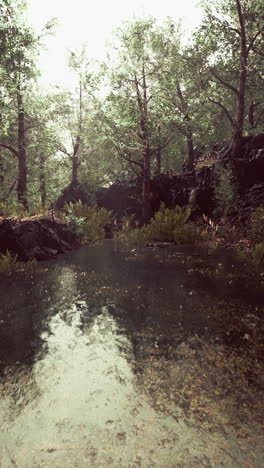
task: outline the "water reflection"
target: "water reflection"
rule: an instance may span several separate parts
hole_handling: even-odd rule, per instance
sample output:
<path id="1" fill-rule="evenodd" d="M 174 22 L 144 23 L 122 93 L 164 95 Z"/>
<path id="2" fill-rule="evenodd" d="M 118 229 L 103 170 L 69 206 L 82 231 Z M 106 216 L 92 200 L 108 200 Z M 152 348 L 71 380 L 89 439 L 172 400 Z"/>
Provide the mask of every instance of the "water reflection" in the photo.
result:
<path id="1" fill-rule="evenodd" d="M 212 346 L 194 336 L 201 331 L 203 338 L 213 336 L 216 320 L 210 313 L 214 310 L 216 298 L 208 299 L 195 277 L 191 278 L 185 265 L 181 263 L 165 263 L 166 252 L 130 252 L 114 243 L 108 243 L 103 248 L 95 246 L 61 258 L 50 264 L 47 274 L 35 278 L 32 284 L 17 284 L 4 291 L 5 325 L 10 321 L 7 335 L 11 348 L 11 356 L 4 356 L 9 367 L 4 371 L 2 400 L 0 404 L 1 429 L 0 442 L 0 466 L 4 468 L 16 466 L 20 468 L 62 468 L 94 466 L 135 467 L 175 467 L 210 466 L 241 467 L 245 460 L 235 435 L 222 433 L 209 434 L 179 415 L 177 404 L 196 404 L 192 394 L 208 382 L 206 365 L 217 371 L 217 378 L 220 371 L 225 350 L 217 346 L 218 360 L 211 356 Z M 219 415 L 226 418 L 227 410 L 217 408 Z M 216 401 L 219 395 L 219 383 L 208 394 L 218 391 Z"/>
<path id="2" fill-rule="evenodd" d="M 150 458 L 156 443 L 164 429 L 157 422 L 157 416 L 141 395 L 138 395 L 134 384 L 134 377 L 129 363 L 132 359 L 131 342 L 121 333 L 115 318 L 110 314 L 107 306 L 103 306 L 97 315 L 88 319 L 90 315 L 89 307 L 82 301 L 78 301 L 69 309 L 60 311 L 51 317 L 49 324 L 49 331 L 42 332 L 41 337 L 47 342 L 47 351 L 44 359 L 35 363 L 32 370 L 35 382 L 40 391 L 36 399 L 32 400 L 8 428 L 4 442 L 4 450 L 2 454 L 2 466 L 12 466 L 12 458 L 19 467 L 39 466 L 71 466 L 76 457 L 82 459 L 77 466 L 81 466 L 85 458 L 98 466 L 106 466 L 113 463 L 117 466 L 129 466 L 131 459 L 137 459 L 138 448 L 147 452 Z M 148 439 L 150 447 L 141 442 L 143 432 Z M 127 448 L 124 455 L 124 444 Z M 2 413 L 8 409 L 2 408 Z"/>

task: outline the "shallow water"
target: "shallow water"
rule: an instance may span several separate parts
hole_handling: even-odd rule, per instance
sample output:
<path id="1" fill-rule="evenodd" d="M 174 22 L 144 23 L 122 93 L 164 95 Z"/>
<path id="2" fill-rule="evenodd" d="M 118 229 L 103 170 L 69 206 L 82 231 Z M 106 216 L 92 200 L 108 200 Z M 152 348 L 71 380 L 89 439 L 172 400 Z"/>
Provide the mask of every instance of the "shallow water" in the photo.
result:
<path id="1" fill-rule="evenodd" d="M 247 399 L 257 387 L 255 376 L 251 376 L 252 388 L 246 382 L 242 395 L 245 399 L 243 411 L 237 406 L 235 372 L 239 373 L 239 360 L 228 362 L 228 368 L 219 366 L 217 373 L 231 373 L 234 396 L 225 394 L 214 372 L 220 357 L 240 350 L 241 342 L 250 347 L 251 336 L 246 327 L 239 335 L 234 328 L 231 335 L 219 321 L 218 314 L 211 312 L 218 303 L 225 310 L 226 298 L 230 298 L 231 311 L 245 308 L 251 313 L 250 324 L 259 319 L 261 297 L 256 296 L 241 298 L 239 287 L 226 280 L 230 261 L 224 257 L 217 258 L 206 256 L 206 260 L 224 273 L 219 279 L 198 274 L 193 265 L 207 254 L 190 248 L 171 247 L 137 250 L 126 247 L 115 241 L 107 241 L 102 245 L 84 248 L 42 265 L 43 271 L 1 281 L 0 341 L 1 389 L 0 415 L 1 419 L 0 450 L 0 467 L 7 468 L 16 466 L 20 468 L 108 466 L 119 467 L 226 467 L 261 466 L 263 461 L 261 446 L 261 419 L 256 418 Z M 212 352 L 212 366 L 205 360 Z M 193 383 L 197 377 L 197 391 Z M 253 416 L 249 419 L 247 415 L 250 410 Z M 213 406 L 218 397 L 220 404 Z M 192 393 L 191 404 L 188 394 Z"/>

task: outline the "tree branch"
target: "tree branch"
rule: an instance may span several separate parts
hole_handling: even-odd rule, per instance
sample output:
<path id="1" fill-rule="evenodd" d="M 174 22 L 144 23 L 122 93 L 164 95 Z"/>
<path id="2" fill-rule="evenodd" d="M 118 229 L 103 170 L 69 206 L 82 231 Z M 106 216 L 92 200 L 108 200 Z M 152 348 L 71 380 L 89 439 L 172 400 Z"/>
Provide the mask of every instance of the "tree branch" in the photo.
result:
<path id="1" fill-rule="evenodd" d="M 234 121 L 230 113 L 224 105 L 218 101 L 216 101 L 208 97 L 208 100 L 213 103 L 217 105 L 222 108 L 222 109 L 225 113 L 228 119 L 231 124 L 232 127 L 236 126 L 235 125 Z"/>
<path id="2" fill-rule="evenodd" d="M 120 150 L 119 153 L 120 157 L 121 157 L 127 161 L 131 164 L 133 164 L 137 165 L 142 168 L 143 168 L 143 163 L 140 162 L 132 159 L 128 157 L 126 157 Z"/>
<path id="3" fill-rule="evenodd" d="M 239 91 L 233 86 L 225 81 L 216 74 L 214 70 L 210 67 L 209 68 L 209 69 L 212 74 L 220 83 L 221 84 L 226 87 L 232 90 L 232 92 L 236 94 L 237 96 L 239 95 Z"/>
<path id="4" fill-rule="evenodd" d="M 251 49 L 252 49 L 255 42 L 257 38 L 262 32 L 260 29 L 254 36 L 250 42 L 247 48 L 246 55 L 247 58 Z"/>
<path id="5" fill-rule="evenodd" d="M 253 128 L 256 128 L 257 127 L 259 122 L 261 118 L 264 114 L 264 108 L 260 113 L 256 120 L 255 124 Z"/>
<path id="6" fill-rule="evenodd" d="M 2 144 L 0 142 L 0 147 L 2 147 L 9 150 L 10 151 L 18 157 L 19 155 L 18 151 L 14 149 L 14 148 L 8 145 Z"/>
<path id="7" fill-rule="evenodd" d="M 57 151 L 59 151 L 65 154 L 70 157 L 72 156 L 71 153 L 70 153 L 63 147 L 57 147 Z"/>

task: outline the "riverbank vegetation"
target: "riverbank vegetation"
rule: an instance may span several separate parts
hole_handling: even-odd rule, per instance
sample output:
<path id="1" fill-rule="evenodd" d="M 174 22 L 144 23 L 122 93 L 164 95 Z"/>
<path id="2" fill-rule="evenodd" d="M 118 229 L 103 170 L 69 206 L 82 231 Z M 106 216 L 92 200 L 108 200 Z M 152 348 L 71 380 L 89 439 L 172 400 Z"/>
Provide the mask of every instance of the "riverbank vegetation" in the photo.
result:
<path id="1" fill-rule="evenodd" d="M 161 22 L 154 18 L 137 19 L 125 22 L 113 32 L 113 40 L 109 42 L 107 59 L 101 63 L 92 61 L 85 48 L 68 51 L 68 65 L 76 80 L 72 90 L 55 89 L 47 91 L 40 87 L 37 60 L 48 34 L 56 35 L 56 20 L 50 20 L 39 35 L 27 21 L 25 0 L 5 0 L 0 7 L 0 74 L 1 78 L 0 101 L 0 217 L 24 219 L 35 215 L 65 220 L 84 242 L 90 243 L 106 235 L 110 235 L 119 227 L 133 225 L 133 229 L 123 229 L 122 236 L 137 244 L 159 241 L 191 243 L 201 238 L 216 245 L 245 245 L 240 256 L 247 264 L 262 266 L 263 232 L 263 178 L 264 138 L 263 134 L 264 110 L 261 95 L 263 91 L 262 64 L 263 25 L 260 1 L 229 0 L 202 1 L 204 15 L 200 25 L 187 40 L 180 24 L 171 18 Z"/>

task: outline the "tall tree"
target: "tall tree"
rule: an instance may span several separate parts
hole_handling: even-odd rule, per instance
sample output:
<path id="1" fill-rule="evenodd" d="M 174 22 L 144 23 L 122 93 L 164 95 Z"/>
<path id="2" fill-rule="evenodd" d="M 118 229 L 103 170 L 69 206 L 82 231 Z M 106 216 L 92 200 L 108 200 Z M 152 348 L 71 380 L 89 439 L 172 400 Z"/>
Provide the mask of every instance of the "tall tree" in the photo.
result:
<path id="1" fill-rule="evenodd" d="M 18 201 L 26 207 L 28 206 L 27 195 L 27 153 L 26 142 L 25 103 L 27 90 L 30 82 L 36 78 L 37 72 L 35 65 L 36 57 L 39 50 L 41 36 L 37 37 L 32 28 L 27 25 L 24 16 L 24 11 L 27 3 L 23 0 L 3 0 L 0 6 L 0 29 L 1 33 L 0 40 L 0 70 L 5 89 L 5 95 L 10 96 L 10 100 L 16 109 L 17 130 L 16 145 L 0 142 L 1 146 L 13 153 L 17 159 L 18 168 L 17 185 L 17 191 Z M 50 31 L 54 24 L 52 20 L 45 26 L 45 32 Z"/>
<path id="2" fill-rule="evenodd" d="M 150 186 L 152 164 L 155 156 L 157 160 L 156 171 L 160 164 L 161 149 L 170 143 L 170 139 L 162 142 L 161 135 L 162 125 L 162 115 L 157 104 L 159 91 L 157 84 L 161 71 L 165 64 L 166 48 L 162 35 L 154 19 L 148 19 L 127 23 L 117 31 L 118 46 L 111 56 L 110 83 L 111 90 L 107 97 L 106 103 L 107 119 L 113 142 L 120 156 L 133 167 L 139 169 L 142 180 L 142 218 L 144 223 L 150 219 L 151 213 Z"/>
<path id="3" fill-rule="evenodd" d="M 200 46 L 207 54 L 207 65 L 211 75 L 211 81 L 219 88 L 230 94 L 234 105 L 230 108 L 222 99 L 211 98 L 212 102 L 219 106 L 225 113 L 232 127 L 232 156 L 235 157 L 239 155 L 241 148 L 245 119 L 247 94 L 250 63 L 254 54 L 261 49 L 261 43 L 263 43 L 263 19 L 261 1 L 257 0 L 219 0 L 213 3 L 207 0 L 203 2 L 205 10 L 205 18 L 199 32 Z"/>

